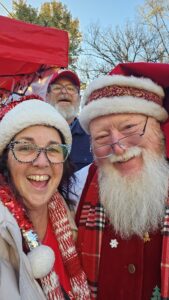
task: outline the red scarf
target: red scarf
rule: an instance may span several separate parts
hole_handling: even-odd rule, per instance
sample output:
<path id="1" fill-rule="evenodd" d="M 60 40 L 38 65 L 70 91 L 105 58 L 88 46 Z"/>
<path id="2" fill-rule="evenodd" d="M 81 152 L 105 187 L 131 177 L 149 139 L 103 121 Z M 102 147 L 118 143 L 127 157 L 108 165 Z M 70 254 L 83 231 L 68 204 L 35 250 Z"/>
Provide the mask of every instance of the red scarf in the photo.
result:
<path id="1" fill-rule="evenodd" d="M 90 169 L 86 184 L 83 192 L 82 197 L 80 204 L 78 208 L 76 219 L 78 227 L 78 236 L 77 247 L 79 252 L 81 256 L 82 265 L 84 270 L 87 275 L 88 281 L 91 291 L 91 299 L 93 300 L 97 298 L 98 281 L 99 269 L 100 258 L 102 239 L 103 232 L 105 227 L 106 218 L 103 206 L 99 202 L 99 198 L 98 175 L 94 163 L 90 168 Z M 163 229 L 162 231 L 163 237 L 162 257 L 161 266 L 161 300 L 169 300 L 169 201 L 168 199 L 166 206 Z"/>

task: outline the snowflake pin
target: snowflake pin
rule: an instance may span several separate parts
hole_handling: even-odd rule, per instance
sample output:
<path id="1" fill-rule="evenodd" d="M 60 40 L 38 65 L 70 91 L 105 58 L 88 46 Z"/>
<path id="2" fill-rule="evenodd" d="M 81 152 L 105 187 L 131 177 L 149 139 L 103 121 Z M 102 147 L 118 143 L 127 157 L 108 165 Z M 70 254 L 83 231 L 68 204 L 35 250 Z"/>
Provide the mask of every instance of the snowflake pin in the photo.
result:
<path id="1" fill-rule="evenodd" d="M 117 248 L 118 244 L 118 241 L 115 239 L 111 239 L 110 244 L 111 248 Z"/>

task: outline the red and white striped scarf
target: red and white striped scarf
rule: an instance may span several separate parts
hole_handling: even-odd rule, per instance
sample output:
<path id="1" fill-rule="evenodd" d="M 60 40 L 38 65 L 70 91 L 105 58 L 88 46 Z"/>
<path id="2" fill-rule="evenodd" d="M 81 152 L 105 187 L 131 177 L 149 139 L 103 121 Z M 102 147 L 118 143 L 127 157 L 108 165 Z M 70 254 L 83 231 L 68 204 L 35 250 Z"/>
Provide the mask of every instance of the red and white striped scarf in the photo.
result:
<path id="1" fill-rule="evenodd" d="M 90 295 L 87 283 L 85 274 L 81 268 L 79 259 L 76 250 L 70 226 L 67 215 L 65 206 L 63 203 L 63 199 L 61 195 L 57 192 L 52 198 L 48 206 L 49 212 L 49 217 L 55 234 L 57 239 L 59 248 L 62 256 L 63 262 L 69 276 L 72 289 L 72 293 L 69 295 L 70 299 L 85 300 L 90 300 Z M 64 299 L 63 294 L 61 298 L 61 290 L 58 289 L 58 297 L 56 297 L 54 288 L 51 292 L 51 284 L 49 290 L 45 283 L 45 291 L 47 291 L 47 299 L 60 299 Z M 51 282 L 54 275 L 54 271 L 50 271 L 52 272 L 47 276 L 48 277 L 43 279 L 43 283 L 47 281 Z M 54 296 L 51 298 L 51 294 Z"/>

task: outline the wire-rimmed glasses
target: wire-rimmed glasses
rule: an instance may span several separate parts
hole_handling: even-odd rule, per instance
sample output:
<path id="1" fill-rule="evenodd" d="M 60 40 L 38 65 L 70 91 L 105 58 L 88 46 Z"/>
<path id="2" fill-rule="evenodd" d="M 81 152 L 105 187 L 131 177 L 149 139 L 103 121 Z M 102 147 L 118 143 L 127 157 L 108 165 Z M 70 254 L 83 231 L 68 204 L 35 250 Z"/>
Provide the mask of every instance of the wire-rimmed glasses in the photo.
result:
<path id="1" fill-rule="evenodd" d="M 65 85 L 59 84 L 52 84 L 51 87 L 51 91 L 54 93 L 58 94 L 62 92 L 63 90 L 64 89 L 65 89 L 67 93 L 73 95 L 78 94 L 79 90 L 75 85 L 69 84 Z"/>
<path id="2" fill-rule="evenodd" d="M 40 147 L 35 144 L 28 142 L 24 141 L 20 141 L 14 140 L 15 141 L 11 141 L 8 147 L 12 152 L 14 157 L 18 162 L 25 163 L 32 163 L 37 159 L 41 152 L 43 152 L 46 156 L 47 160 L 52 164 L 56 164 L 63 163 L 67 158 L 69 154 L 71 149 L 70 145 L 62 144 L 57 144 L 55 143 L 50 145 L 46 147 Z"/>
<path id="3" fill-rule="evenodd" d="M 141 132 L 135 132 L 120 139 L 114 143 L 110 144 L 107 144 L 94 148 L 94 156 L 99 159 L 106 158 L 114 154 L 114 146 L 117 145 L 121 148 L 124 149 L 140 144 L 141 140 L 145 133 L 148 120 L 148 117 L 147 117 L 143 128 Z"/>

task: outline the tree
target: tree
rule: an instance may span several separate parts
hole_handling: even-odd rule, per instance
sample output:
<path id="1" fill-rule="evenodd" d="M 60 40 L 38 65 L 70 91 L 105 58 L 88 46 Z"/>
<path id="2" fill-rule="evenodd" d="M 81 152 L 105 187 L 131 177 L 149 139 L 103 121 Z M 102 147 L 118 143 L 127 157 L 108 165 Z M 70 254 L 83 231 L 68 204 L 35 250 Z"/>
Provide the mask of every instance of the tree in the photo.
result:
<path id="1" fill-rule="evenodd" d="M 153 31 L 153 32 L 148 31 L 146 27 L 138 22 L 134 24 L 128 21 L 121 29 L 118 25 L 114 30 L 110 27 L 106 29 L 101 28 L 99 24 L 94 24 L 89 27 L 87 32 L 84 38 L 84 46 L 82 54 L 83 56 L 82 62 L 80 62 L 79 67 L 81 73 L 86 74 L 86 80 L 90 80 L 94 77 L 100 75 L 100 73 L 105 74 L 109 72 L 115 65 L 119 63 L 126 62 L 143 61 L 150 62 L 162 61 L 166 53 L 164 49 L 161 44 L 161 40 L 157 32 Z"/>
<path id="2" fill-rule="evenodd" d="M 88 81 L 102 73 L 105 74 L 113 68 L 117 64 L 123 62 L 145 61 L 146 62 L 169 62 L 169 0 L 145 0 L 144 4 L 138 7 L 137 21 L 133 22 L 130 20 L 125 23 L 122 27 L 117 26 L 114 28 L 111 27 L 107 28 L 100 27 L 99 24 L 91 24 L 84 38 L 84 45 L 82 51 L 83 58 L 81 59 L 78 67 L 80 71 L 86 79 Z"/>
<path id="3" fill-rule="evenodd" d="M 81 45 L 82 35 L 79 30 L 79 19 L 73 19 L 71 14 L 65 5 L 58 1 L 44 2 L 46 3 L 42 4 L 39 10 L 34 8 L 30 5 L 27 5 L 26 0 L 19 0 L 17 1 L 13 1 L 12 13 L 11 14 L 14 18 L 28 22 L 44 26 L 53 27 L 65 30 L 69 32 L 70 45 L 69 50 L 69 63 L 72 68 L 75 69 L 77 58 L 81 51 Z"/>
<path id="4" fill-rule="evenodd" d="M 12 15 L 13 18 L 27 22 L 31 23 L 35 23 L 36 24 L 38 17 L 38 10 L 33 8 L 29 5 L 27 5 L 25 0 L 20 0 L 18 1 L 13 1 L 12 4 L 12 11 L 9 17 Z"/>
<path id="5" fill-rule="evenodd" d="M 164 53 L 163 60 L 165 61 L 166 60 L 167 62 L 169 55 L 169 4 L 168 0 L 145 0 L 145 1 L 144 5 L 139 8 L 141 19 L 142 17 L 144 24 L 148 27 L 151 32 L 156 32 L 158 36 L 161 43 L 161 49 L 163 49 Z"/>

